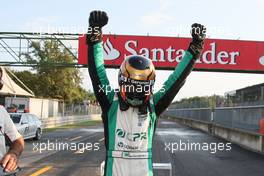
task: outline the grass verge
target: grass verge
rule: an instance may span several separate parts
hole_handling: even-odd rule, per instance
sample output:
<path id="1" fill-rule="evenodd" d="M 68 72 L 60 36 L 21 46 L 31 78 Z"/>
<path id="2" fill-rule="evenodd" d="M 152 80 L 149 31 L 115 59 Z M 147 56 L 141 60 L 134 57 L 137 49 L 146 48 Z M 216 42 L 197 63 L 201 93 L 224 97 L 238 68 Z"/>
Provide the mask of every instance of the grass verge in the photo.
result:
<path id="1" fill-rule="evenodd" d="M 97 125 L 103 122 L 100 120 L 87 120 L 89 121 L 85 121 L 71 124 L 59 126 L 50 128 L 43 129 L 43 132 L 50 132 L 55 131 L 61 129 L 67 129 L 80 128 L 84 127 Z"/>

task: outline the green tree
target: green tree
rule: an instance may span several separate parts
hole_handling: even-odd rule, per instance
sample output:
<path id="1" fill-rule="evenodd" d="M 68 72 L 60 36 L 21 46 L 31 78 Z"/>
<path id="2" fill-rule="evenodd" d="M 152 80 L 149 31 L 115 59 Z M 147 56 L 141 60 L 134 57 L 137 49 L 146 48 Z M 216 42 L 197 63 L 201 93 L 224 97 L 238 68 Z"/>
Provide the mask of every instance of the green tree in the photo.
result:
<path id="1" fill-rule="evenodd" d="M 23 71 L 19 71 L 13 70 L 12 71 L 16 77 L 22 81 L 30 90 L 34 92 L 35 95 L 40 95 L 41 93 L 41 89 L 38 83 L 39 82 L 39 78 L 38 78 L 37 74 L 32 73 L 32 72 L 27 70 Z M 15 78 L 14 80 L 15 82 L 20 85 L 20 84 Z"/>
<path id="2" fill-rule="evenodd" d="M 172 105 L 173 106 L 176 108 L 209 108 L 207 107 L 214 108 L 219 106 L 223 106 L 227 104 L 228 104 L 227 98 L 223 96 L 217 95 L 213 95 L 211 96 L 204 96 L 200 97 L 198 96 L 187 98 L 182 99 L 179 101 L 174 102 Z"/>
<path id="3" fill-rule="evenodd" d="M 54 64 L 61 64 L 59 65 L 70 64 L 76 62 L 75 57 L 57 41 L 51 40 L 46 40 L 41 42 L 32 42 L 30 46 L 31 49 L 29 53 L 23 54 L 25 57 L 28 63 L 36 65 L 33 68 L 34 73 L 27 71 L 19 72 L 15 72 L 15 75 L 20 79 L 34 92 L 36 96 L 50 98 L 56 98 L 61 99 L 68 103 L 75 102 L 81 102 L 86 98 L 89 93 L 80 86 L 81 82 L 80 72 L 77 68 L 69 67 L 64 67 L 54 66 Z"/>

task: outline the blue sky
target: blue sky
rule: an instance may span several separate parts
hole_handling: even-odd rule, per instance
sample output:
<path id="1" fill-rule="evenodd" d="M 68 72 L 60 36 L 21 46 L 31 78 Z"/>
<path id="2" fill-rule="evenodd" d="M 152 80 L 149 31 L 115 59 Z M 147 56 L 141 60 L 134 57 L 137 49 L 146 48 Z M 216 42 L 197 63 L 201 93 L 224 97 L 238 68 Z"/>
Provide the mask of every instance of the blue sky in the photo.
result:
<path id="1" fill-rule="evenodd" d="M 104 30 L 107 33 L 143 35 L 147 34 L 152 35 L 189 37 L 189 28 L 192 23 L 197 22 L 204 24 L 208 29 L 208 34 L 209 38 L 235 39 L 244 40 L 255 40 L 264 41 L 264 25 L 263 21 L 264 13 L 264 0 L 223 0 L 219 1 L 205 0 L 186 0 L 182 1 L 170 0 L 152 0 L 138 1 L 140 0 L 128 1 L 115 0 L 109 1 L 103 0 L 99 1 L 79 0 L 72 1 L 52 0 L 39 1 L 33 0 L 11 0 L 9 1 L 3 1 L 0 8 L 1 12 L 0 17 L 1 22 L 0 31 L 34 31 L 43 30 L 42 32 L 50 30 L 59 30 L 65 32 L 82 32 L 86 30 L 88 18 L 90 11 L 94 9 L 98 9 L 105 10 L 109 16 L 109 23 Z M 263 75 L 250 74 L 218 73 L 192 72 L 187 82 L 180 92 L 176 99 L 198 95 L 224 94 L 224 92 L 254 84 L 264 82 Z M 157 87 L 161 87 L 162 83 L 166 80 L 169 71 L 159 71 L 157 78 Z M 117 85 L 117 71 L 113 70 L 107 70 L 113 87 Z M 84 79 L 84 86 L 91 89 L 91 84 L 86 70 L 82 70 Z"/>

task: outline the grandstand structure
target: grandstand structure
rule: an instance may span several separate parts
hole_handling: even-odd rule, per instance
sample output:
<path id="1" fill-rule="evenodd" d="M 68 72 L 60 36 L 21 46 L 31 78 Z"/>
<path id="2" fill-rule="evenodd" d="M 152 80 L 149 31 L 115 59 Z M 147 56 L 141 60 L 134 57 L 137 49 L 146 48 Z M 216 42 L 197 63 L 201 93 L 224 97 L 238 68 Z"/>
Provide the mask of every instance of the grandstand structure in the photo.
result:
<path id="1" fill-rule="evenodd" d="M 226 93 L 225 95 L 232 100 L 233 103 L 240 105 L 247 103 L 250 104 L 263 104 L 264 102 L 264 83 L 260 83 L 262 84 L 258 84 L 250 86 L 232 91 Z"/>

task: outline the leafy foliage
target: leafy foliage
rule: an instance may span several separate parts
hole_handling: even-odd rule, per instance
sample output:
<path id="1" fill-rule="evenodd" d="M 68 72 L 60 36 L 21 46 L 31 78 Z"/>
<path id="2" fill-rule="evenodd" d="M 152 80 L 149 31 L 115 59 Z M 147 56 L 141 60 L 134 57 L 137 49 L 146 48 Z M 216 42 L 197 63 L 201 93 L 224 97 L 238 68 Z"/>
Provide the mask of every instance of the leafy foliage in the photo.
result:
<path id="1" fill-rule="evenodd" d="M 75 57 L 58 42 L 53 40 L 46 40 L 42 42 L 32 42 L 30 47 L 31 51 L 24 54 L 24 56 L 29 64 L 35 64 L 32 71 L 14 71 L 15 75 L 23 82 L 34 92 L 36 96 L 40 97 L 61 99 L 68 103 L 75 102 L 80 102 L 87 98 L 94 100 L 94 95 L 89 92 L 85 90 L 81 87 L 81 79 L 80 72 L 77 68 L 69 67 L 55 67 L 54 64 L 67 64 L 76 62 Z"/>
<path id="2" fill-rule="evenodd" d="M 198 96 L 187 98 L 182 99 L 179 101 L 174 102 L 172 105 L 175 108 L 212 108 L 224 106 L 229 106 L 232 104 L 231 100 L 226 97 L 218 95 L 213 95 L 211 96 L 206 96 L 198 97 Z"/>

